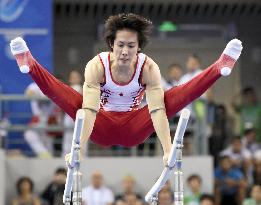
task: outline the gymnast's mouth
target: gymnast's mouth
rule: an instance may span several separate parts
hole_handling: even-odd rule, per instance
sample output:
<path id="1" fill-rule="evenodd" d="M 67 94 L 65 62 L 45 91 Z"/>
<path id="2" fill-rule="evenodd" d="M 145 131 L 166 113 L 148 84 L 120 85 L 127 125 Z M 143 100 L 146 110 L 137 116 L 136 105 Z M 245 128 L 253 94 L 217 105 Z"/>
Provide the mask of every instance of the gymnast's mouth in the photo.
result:
<path id="1" fill-rule="evenodd" d="M 126 62 L 130 60 L 128 59 L 120 59 L 120 61 Z"/>

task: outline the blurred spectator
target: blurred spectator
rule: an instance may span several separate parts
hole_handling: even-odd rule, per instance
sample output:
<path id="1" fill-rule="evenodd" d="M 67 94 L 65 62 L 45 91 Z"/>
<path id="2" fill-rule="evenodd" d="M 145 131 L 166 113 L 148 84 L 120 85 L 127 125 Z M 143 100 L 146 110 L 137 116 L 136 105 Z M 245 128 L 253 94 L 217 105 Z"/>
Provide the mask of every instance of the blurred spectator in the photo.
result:
<path id="1" fill-rule="evenodd" d="M 185 131 L 183 141 L 182 155 L 185 156 L 190 156 L 196 153 L 195 152 L 195 151 L 192 141 L 193 132 L 192 132 L 188 130 L 189 131 Z"/>
<path id="2" fill-rule="evenodd" d="M 241 137 L 238 136 L 233 139 L 231 144 L 228 148 L 221 152 L 221 156 L 229 156 L 231 160 L 233 166 L 234 166 L 242 170 L 245 177 L 246 177 L 249 184 L 252 184 L 253 180 L 252 173 L 252 155 L 248 149 L 244 148 L 242 144 Z"/>
<path id="3" fill-rule="evenodd" d="M 167 180 L 164 186 L 163 186 L 158 194 L 158 203 L 156 204 L 161 205 L 159 204 L 168 205 L 175 205 L 173 204 L 174 200 L 174 191 L 172 190 L 170 180 Z"/>
<path id="4" fill-rule="evenodd" d="M 140 194 L 139 195 L 135 189 L 135 182 L 136 184 L 134 177 L 130 175 L 125 176 L 122 180 L 122 193 L 116 196 L 115 198 L 116 202 L 118 200 L 123 200 L 125 196 L 126 195 L 131 194 L 135 195 L 137 199 L 142 199 L 142 196 Z"/>
<path id="5" fill-rule="evenodd" d="M 212 95 L 210 90 L 207 92 L 208 100 L 208 106 L 207 104 L 208 110 L 208 115 L 207 120 L 208 124 L 211 128 L 211 132 L 209 140 L 209 152 L 214 158 L 214 162 L 215 168 L 217 165 L 217 161 L 220 153 L 227 145 L 229 141 L 229 138 L 232 134 L 231 126 L 231 121 L 227 113 L 226 107 L 225 106 L 221 104 L 219 105 L 214 103 L 212 99 L 213 98 L 208 95 Z"/>
<path id="6" fill-rule="evenodd" d="M 170 180 L 167 180 L 165 184 L 161 189 L 161 191 L 164 191 L 162 192 L 166 191 L 171 193 L 171 200 L 174 201 L 174 192 L 171 186 Z"/>
<path id="7" fill-rule="evenodd" d="M 34 185 L 32 180 L 28 177 L 23 177 L 19 178 L 16 185 L 17 195 L 12 201 L 12 205 L 40 205 L 40 199 L 36 196 L 33 193 L 34 189 Z"/>
<path id="8" fill-rule="evenodd" d="M 188 72 L 181 77 L 180 82 L 182 84 L 183 84 L 189 81 L 196 76 L 202 72 L 201 67 L 201 61 L 199 57 L 195 54 L 190 54 L 188 57 L 186 64 L 187 70 Z"/>
<path id="9" fill-rule="evenodd" d="M 163 88 L 164 91 L 168 90 L 173 87 L 178 86 L 180 84 L 180 80 L 182 75 L 182 69 L 180 65 L 176 63 L 171 64 L 168 68 L 168 76 L 167 80 L 162 77 L 161 84 Z"/>
<path id="10" fill-rule="evenodd" d="M 256 141 L 256 133 L 254 129 L 253 128 L 249 128 L 244 131 L 244 137 L 243 135 L 242 143 L 243 147 L 247 149 L 253 154 L 260 148 L 260 146 Z"/>
<path id="11" fill-rule="evenodd" d="M 221 152 L 220 156 L 227 156 L 231 159 L 232 165 L 237 167 L 240 168 L 248 168 L 250 165 L 252 157 L 252 154 L 247 149 L 242 146 L 241 138 L 238 136 L 233 138 L 230 146 Z"/>
<path id="12" fill-rule="evenodd" d="M 168 84 L 172 87 L 177 86 L 180 84 L 180 80 L 182 75 L 182 69 L 181 65 L 177 64 L 178 63 L 174 63 L 170 65 L 168 69 L 168 82 L 167 80 Z"/>
<path id="13" fill-rule="evenodd" d="M 158 194 L 158 205 L 174 205 L 173 201 L 172 194 L 169 190 L 161 190 Z"/>
<path id="14" fill-rule="evenodd" d="M 173 191 L 171 185 L 170 180 L 167 180 L 165 184 L 161 189 L 161 190 L 165 191 L 169 191 L 173 193 Z M 173 197 L 173 199 L 174 199 L 174 198 Z"/>
<path id="15" fill-rule="evenodd" d="M 126 202 L 127 205 L 141 205 L 143 204 L 141 199 L 137 198 L 137 195 L 134 193 L 127 193 L 129 194 L 125 194 L 123 198 L 123 201 Z"/>
<path id="16" fill-rule="evenodd" d="M 48 131 L 47 133 L 49 138 L 51 138 L 52 144 L 52 148 L 50 149 L 54 150 L 52 152 L 54 156 L 59 157 L 61 156 L 62 148 L 62 144 L 63 132 L 59 130 L 57 131 Z M 50 115 L 49 114 L 48 122 L 48 126 L 62 126 L 63 114 L 62 110 L 56 105 L 54 105 L 54 107 Z"/>
<path id="17" fill-rule="evenodd" d="M 254 185 L 251 190 L 251 197 L 247 199 L 246 198 L 243 202 L 243 205 L 261 205 L 261 186 L 259 185 Z"/>
<path id="18" fill-rule="evenodd" d="M 46 99 L 46 100 L 31 100 L 32 117 L 31 121 L 29 125 L 30 127 L 35 128 L 39 127 L 42 128 L 46 128 L 50 125 L 57 125 L 61 120 L 61 110 L 53 103 Z M 61 137 L 61 132 L 52 132 L 54 131 L 47 132 L 43 129 L 36 130 L 32 129 L 28 129 L 24 134 L 25 139 L 28 144 L 37 156 L 41 158 L 50 158 L 53 151 L 54 146 L 53 141 L 53 137 Z M 25 94 L 30 97 L 44 97 L 44 95 L 40 89 L 35 83 L 31 83 L 25 90 Z"/>
<path id="19" fill-rule="evenodd" d="M 64 116 L 64 121 L 63 123 L 66 128 L 72 128 L 70 129 L 66 129 L 64 132 L 63 136 L 62 153 L 63 156 L 69 153 L 71 149 L 73 133 L 74 123 L 73 119 L 68 115 L 66 113 Z M 69 85 L 75 90 L 80 93 L 82 93 L 82 77 L 80 73 L 78 71 L 72 70 L 69 75 L 69 80 L 68 78 L 69 84 Z"/>
<path id="20" fill-rule="evenodd" d="M 113 204 L 114 200 L 114 196 L 111 190 L 105 186 L 103 184 L 103 177 L 101 173 L 102 172 L 96 171 L 92 174 L 91 179 L 91 185 L 88 186 L 84 188 L 83 187 L 82 194 L 83 205 L 109 205 Z"/>
<path id="21" fill-rule="evenodd" d="M 211 129 L 211 133 L 208 135 L 211 135 L 213 131 L 212 131 L 214 124 L 215 126 L 216 110 L 217 106 L 218 106 L 214 99 L 214 95 L 213 90 L 214 89 L 210 88 L 206 91 L 207 105 L 206 104 L 207 112 L 207 122 Z"/>
<path id="22" fill-rule="evenodd" d="M 193 143 L 195 147 L 195 150 L 197 154 L 207 154 L 208 149 L 207 148 L 207 133 L 205 132 L 207 129 L 207 123 L 206 121 L 207 111 L 206 107 L 207 103 L 207 99 L 205 94 L 202 94 L 199 98 L 194 101 L 185 107 L 191 111 L 190 119 L 188 123 L 188 125 L 192 127 L 195 131 L 193 136 Z M 187 69 L 187 73 L 181 77 L 180 82 L 180 84 L 184 84 L 188 82 L 192 79 L 197 76 L 202 72 L 201 67 L 201 59 L 196 54 L 192 54 L 188 56 L 188 58 L 186 64 Z"/>
<path id="23" fill-rule="evenodd" d="M 253 176 L 253 184 L 257 184 L 261 186 L 261 149 L 257 151 L 256 151 L 254 155 L 254 161 Z"/>
<path id="24" fill-rule="evenodd" d="M 257 141 L 261 143 L 261 105 L 258 101 L 257 98 L 256 93 L 253 87 L 245 87 L 242 91 L 241 93 L 237 94 L 233 97 L 232 104 L 233 107 L 236 112 L 240 115 L 241 125 L 241 130 L 242 134 L 245 129 L 252 128 L 256 129 L 257 133 Z"/>
<path id="25" fill-rule="evenodd" d="M 201 67 L 201 61 L 199 57 L 195 54 L 190 54 L 192 55 L 189 55 L 186 63 L 187 71 L 187 73 L 182 76 L 180 80 L 180 84 L 184 84 L 191 80 L 193 78 L 200 74 L 202 72 Z M 188 110 L 189 108 L 191 112 L 191 118 L 190 122 L 193 122 L 196 118 L 201 119 L 204 115 L 205 117 L 205 113 L 201 113 L 206 109 L 202 109 L 204 106 L 204 102 L 206 98 L 205 95 L 202 95 L 201 97 L 196 100 L 192 103 L 187 106 Z"/>
<path id="26" fill-rule="evenodd" d="M 44 158 L 48 157 L 47 158 L 51 157 L 52 147 L 52 142 L 45 130 L 36 130 L 30 129 L 25 131 L 24 136 L 24 137 L 26 141 L 30 147 L 38 157 Z M 29 125 L 31 127 L 37 127 L 41 126 L 42 127 L 47 126 L 48 119 L 49 115 L 50 114 L 52 109 L 52 105 L 50 101 L 49 100 L 43 101 L 45 100 L 32 100 L 31 103 L 32 117 L 31 121 Z M 44 97 L 44 95 L 36 83 L 32 83 L 26 88 L 25 93 L 25 95 L 29 97 Z"/>
<path id="27" fill-rule="evenodd" d="M 180 65 L 176 63 L 172 63 L 168 68 L 168 79 L 167 84 L 168 82 L 169 88 L 165 90 L 167 90 L 171 88 L 179 85 L 182 75 L 183 74 L 181 65 Z M 177 113 L 176 114 L 172 119 L 169 119 L 170 123 L 178 124 L 179 117 L 181 113 L 181 111 Z"/>
<path id="28" fill-rule="evenodd" d="M 55 103 L 51 101 L 53 108 L 49 116 L 48 121 L 48 126 L 55 126 L 62 127 L 63 125 L 64 112 L 62 111 L 60 107 L 55 104 Z M 53 155 L 56 157 L 60 157 L 62 152 L 62 147 L 63 131 L 57 130 L 59 131 L 48 131 L 48 136 L 52 138 L 53 148 Z M 56 78 L 61 81 L 63 81 L 62 77 L 56 75 Z"/>
<path id="29" fill-rule="evenodd" d="M 74 70 L 72 70 L 69 74 L 68 81 L 69 85 L 75 90 L 80 93 L 82 93 L 82 76 L 78 71 Z"/>
<path id="30" fill-rule="evenodd" d="M 115 205 L 128 205 L 125 201 L 121 200 L 117 200 L 115 203 Z"/>
<path id="31" fill-rule="evenodd" d="M 228 156 L 224 156 L 220 158 L 219 165 L 220 166 L 215 169 L 215 195 L 217 204 L 228 205 L 236 205 L 240 204 L 243 200 L 244 199 L 247 186 L 247 184 L 245 180 L 242 172 L 237 168 L 232 166 L 231 160 Z"/>
<path id="32" fill-rule="evenodd" d="M 201 194 L 201 189 L 202 181 L 200 176 L 196 174 L 192 174 L 194 175 L 190 175 L 187 180 L 188 190 L 189 188 L 188 192 L 185 193 L 184 200 L 184 205 L 199 205 L 199 201 Z"/>
<path id="33" fill-rule="evenodd" d="M 169 85 L 168 83 L 165 78 L 164 79 L 162 75 L 161 80 L 161 85 L 164 91 L 169 90 L 171 87 L 170 83 Z"/>
<path id="34" fill-rule="evenodd" d="M 49 205 L 63 205 L 63 196 L 66 180 L 66 169 L 62 168 L 59 168 L 56 170 L 51 183 L 46 187 L 41 196 L 47 203 Z"/>
<path id="35" fill-rule="evenodd" d="M 202 194 L 199 200 L 200 201 L 200 205 L 215 205 L 215 203 L 214 196 L 207 194 Z"/>
<path id="36" fill-rule="evenodd" d="M 5 138 L 8 134 L 7 130 L 6 129 L 9 125 L 10 127 L 10 122 L 7 117 L 2 117 L 4 118 L 0 119 L 0 148 L 5 148 Z"/>

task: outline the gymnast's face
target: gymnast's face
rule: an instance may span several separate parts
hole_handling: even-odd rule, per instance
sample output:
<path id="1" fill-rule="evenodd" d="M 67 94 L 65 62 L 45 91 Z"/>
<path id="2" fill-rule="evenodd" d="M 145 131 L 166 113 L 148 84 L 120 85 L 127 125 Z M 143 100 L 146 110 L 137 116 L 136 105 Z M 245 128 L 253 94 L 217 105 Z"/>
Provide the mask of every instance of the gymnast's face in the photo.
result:
<path id="1" fill-rule="evenodd" d="M 136 55 L 140 49 L 138 43 L 138 36 L 137 32 L 125 29 L 123 30 L 121 30 L 117 31 L 113 46 L 112 45 L 113 50 L 113 54 L 118 65 L 121 66 L 130 66 L 135 60 L 136 62 Z"/>

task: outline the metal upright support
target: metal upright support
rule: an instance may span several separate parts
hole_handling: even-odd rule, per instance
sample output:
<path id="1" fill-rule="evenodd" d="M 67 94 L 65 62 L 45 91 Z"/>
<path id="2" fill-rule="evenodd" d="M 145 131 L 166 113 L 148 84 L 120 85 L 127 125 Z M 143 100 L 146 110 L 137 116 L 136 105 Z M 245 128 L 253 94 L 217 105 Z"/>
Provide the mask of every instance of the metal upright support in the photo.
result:
<path id="1" fill-rule="evenodd" d="M 75 146 L 75 150 L 76 154 L 75 159 L 75 167 L 73 175 L 73 197 L 72 199 L 73 205 L 81 205 L 82 203 L 82 174 L 79 170 L 80 166 L 80 161 L 79 157 L 80 153 L 80 146 L 78 145 L 79 146 Z"/>
<path id="2" fill-rule="evenodd" d="M 176 164 L 176 168 L 174 172 L 174 204 L 177 205 L 183 205 L 184 194 L 183 179 L 182 164 L 182 149 L 183 145 L 182 144 L 182 140 L 178 146 L 177 144 L 177 155 Z"/>
<path id="3" fill-rule="evenodd" d="M 66 205 L 70 205 L 71 201 L 71 192 L 73 192 L 73 196 L 72 199 L 73 205 L 81 205 L 82 203 L 82 175 L 79 170 L 80 168 L 80 138 L 83 126 L 84 120 L 84 111 L 80 110 L 78 110 L 76 116 L 75 124 L 72 143 L 71 152 L 71 158 L 69 163 L 67 164 L 68 168 L 66 183 L 63 198 L 63 203 Z"/>
<path id="4" fill-rule="evenodd" d="M 183 205 L 183 191 L 184 193 L 183 184 L 183 175 L 181 167 L 182 161 L 182 156 L 183 138 L 184 134 L 190 114 L 190 111 L 186 109 L 183 109 L 179 120 L 172 147 L 170 153 L 167 166 L 166 165 L 164 169 L 160 176 L 156 182 L 146 195 L 145 197 L 145 201 L 149 203 L 153 202 L 156 205 L 158 201 L 158 194 L 169 178 L 172 170 L 176 167 L 175 172 L 175 180 L 174 185 L 175 183 L 174 193 L 175 199 L 175 205 Z"/>
<path id="5" fill-rule="evenodd" d="M 151 201 L 151 205 L 157 205 L 158 203 L 158 194 L 157 194 L 153 196 L 152 195 Z"/>

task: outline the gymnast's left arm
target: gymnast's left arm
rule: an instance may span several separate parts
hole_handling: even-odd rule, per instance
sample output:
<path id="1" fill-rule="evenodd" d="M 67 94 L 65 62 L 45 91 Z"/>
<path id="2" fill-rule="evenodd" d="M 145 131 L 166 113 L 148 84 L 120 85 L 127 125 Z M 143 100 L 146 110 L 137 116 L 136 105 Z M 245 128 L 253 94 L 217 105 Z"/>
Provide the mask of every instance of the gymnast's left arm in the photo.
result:
<path id="1" fill-rule="evenodd" d="M 143 82 L 146 86 L 146 99 L 148 104 L 148 108 L 150 113 L 154 128 L 158 137 L 160 141 L 164 152 L 163 161 L 163 162 L 166 167 L 168 158 L 172 145 L 171 140 L 169 124 L 166 113 L 165 105 L 164 100 L 164 92 L 161 85 L 161 76 L 160 71 L 158 65 L 149 58 L 148 59 L 144 68 L 142 79 L 143 77 Z"/>

